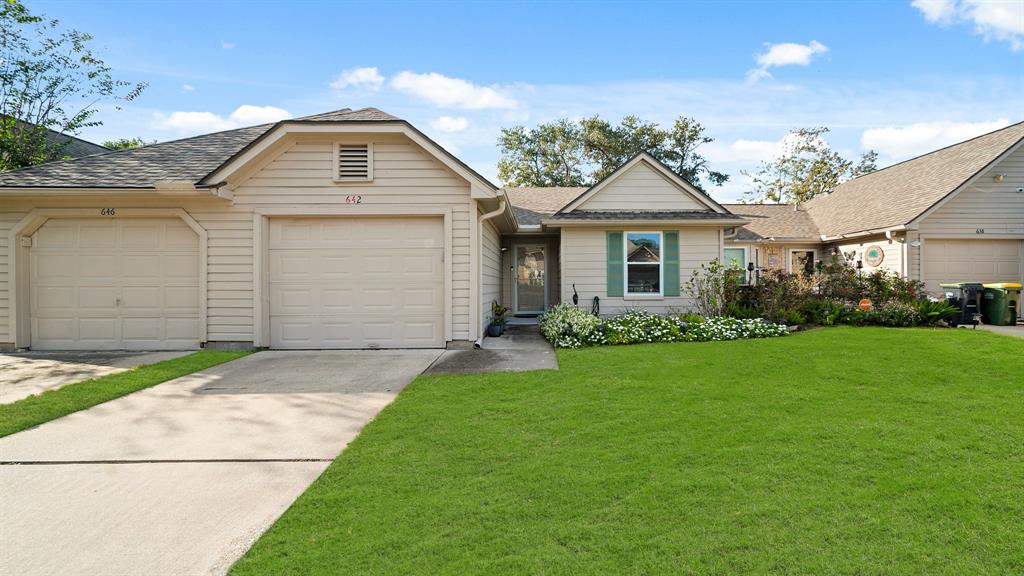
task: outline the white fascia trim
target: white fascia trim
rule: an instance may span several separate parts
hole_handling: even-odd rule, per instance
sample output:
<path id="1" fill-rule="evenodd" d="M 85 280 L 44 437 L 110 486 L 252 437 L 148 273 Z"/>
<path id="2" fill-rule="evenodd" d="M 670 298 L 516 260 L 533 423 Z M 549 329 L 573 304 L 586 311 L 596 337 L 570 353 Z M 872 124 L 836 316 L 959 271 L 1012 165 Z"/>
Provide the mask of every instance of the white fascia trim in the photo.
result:
<path id="1" fill-rule="evenodd" d="M 296 124 L 285 121 L 259 142 L 227 164 L 205 178 L 204 181 L 219 183 L 227 181 L 247 164 L 288 135 L 293 134 L 402 134 L 420 146 L 451 170 L 470 183 L 471 196 L 476 199 L 497 197 L 497 189 L 452 159 L 448 153 L 403 123 L 373 124 L 353 124 L 327 123 L 320 125 L 306 123 Z"/>

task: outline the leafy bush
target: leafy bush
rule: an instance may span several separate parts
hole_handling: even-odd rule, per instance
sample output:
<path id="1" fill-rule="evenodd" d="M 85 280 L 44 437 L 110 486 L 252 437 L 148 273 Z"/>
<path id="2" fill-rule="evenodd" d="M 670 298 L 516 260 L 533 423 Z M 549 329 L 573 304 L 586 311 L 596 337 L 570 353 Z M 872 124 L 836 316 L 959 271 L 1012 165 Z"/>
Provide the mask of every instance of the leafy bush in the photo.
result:
<path id="1" fill-rule="evenodd" d="M 840 323 L 843 318 L 847 308 L 842 302 L 828 299 L 808 299 L 801 307 L 800 312 L 806 317 L 808 321 L 824 326 L 831 326 Z"/>
<path id="2" fill-rule="evenodd" d="M 780 270 L 767 270 L 761 274 L 757 283 L 751 290 L 748 303 L 760 311 L 760 317 L 776 322 L 790 322 L 795 317 L 794 312 L 813 295 L 812 286 L 803 275 L 793 274 Z"/>
<path id="3" fill-rule="evenodd" d="M 908 327 L 915 326 L 921 323 L 921 317 L 919 316 L 917 307 L 913 304 L 896 301 L 890 301 L 878 309 L 878 322 L 885 326 L 896 327 Z"/>
<path id="4" fill-rule="evenodd" d="M 693 300 L 696 312 L 705 317 L 714 317 L 723 315 L 731 304 L 737 301 L 740 285 L 740 281 L 734 270 L 723 265 L 717 258 L 706 264 L 702 264 L 692 272 L 691 278 L 684 284 L 684 290 Z"/>
<path id="5" fill-rule="evenodd" d="M 602 322 L 600 318 L 572 305 L 563 303 L 551 307 L 540 319 L 540 330 L 544 337 L 556 347 L 565 348 L 574 348 L 590 345 L 604 343 L 604 337 L 601 328 Z"/>
<path id="6" fill-rule="evenodd" d="M 958 308 L 945 301 L 920 300 L 914 303 L 921 323 L 925 325 L 934 325 L 942 321 L 948 320 L 959 312 Z"/>

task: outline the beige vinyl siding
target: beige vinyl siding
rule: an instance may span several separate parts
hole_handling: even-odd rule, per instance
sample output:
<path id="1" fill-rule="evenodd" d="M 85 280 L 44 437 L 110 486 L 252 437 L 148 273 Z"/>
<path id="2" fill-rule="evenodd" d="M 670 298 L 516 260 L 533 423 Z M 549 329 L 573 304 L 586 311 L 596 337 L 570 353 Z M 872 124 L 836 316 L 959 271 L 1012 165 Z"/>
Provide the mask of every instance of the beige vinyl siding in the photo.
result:
<path id="1" fill-rule="evenodd" d="M 579 293 L 581 306 L 589 306 L 594 296 L 601 297 L 601 314 L 606 315 L 615 314 L 629 309 L 643 308 L 655 313 L 663 313 L 692 309 L 692 299 L 685 294 L 685 283 L 700 265 L 721 257 L 721 230 L 714 228 L 671 228 L 679 231 L 680 275 L 681 296 L 652 298 L 644 297 L 607 297 L 607 247 L 606 230 L 598 228 L 562 228 L 561 301 L 571 302 L 573 282 Z"/>
<path id="2" fill-rule="evenodd" d="M 471 340 L 470 322 L 470 214 L 476 212 L 469 184 L 404 136 L 376 135 L 362 138 L 346 135 L 346 140 L 374 143 L 374 181 L 338 184 L 332 180 L 333 139 L 325 135 L 317 138 L 301 137 L 286 144 L 281 152 L 254 168 L 250 177 L 234 190 L 234 203 L 212 198 L 175 199 L 165 196 L 110 198 L 93 197 L 20 199 L 5 199 L 0 216 L 0 243 L 7 244 L 7 231 L 31 209 L 68 207 L 99 208 L 184 208 L 208 233 L 207 340 L 250 342 L 254 341 L 253 230 L 254 213 L 262 209 L 301 211 L 316 207 L 334 210 L 341 217 L 349 207 L 346 196 L 362 196 L 360 207 L 377 206 L 400 212 L 401 208 L 450 210 L 452 215 L 452 247 L 452 291 L 446 304 L 452 315 L 452 339 Z M 8 292 L 4 265 L 9 254 L 6 246 L 0 253 L 0 321 L 0 336 L 8 333 Z M 10 337 L 0 337 L 0 342 L 10 342 Z"/>
<path id="3" fill-rule="evenodd" d="M 13 340 L 10 330 L 10 318 L 12 314 L 10 294 L 10 268 L 9 255 L 10 251 L 9 236 L 11 230 L 25 214 L 24 212 L 11 212 L 5 211 L 0 214 L 0 344 L 12 344 Z"/>
<path id="4" fill-rule="evenodd" d="M 481 329 L 485 329 L 491 318 L 491 308 L 492 302 L 497 301 L 503 304 L 501 285 L 501 264 L 502 258 L 500 236 L 492 221 L 485 221 L 482 226 L 481 259 L 481 283 L 480 287 Z"/>
<path id="5" fill-rule="evenodd" d="M 829 255 L 834 247 L 838 247 L 842 256 L 848 253 L 854 253 L 854 262 L 860 259 L 863 263 L 863 271 L 870 272 L 876 269 L 883 269 L 893 273 L 903 275 L 905 271 L 903 259 L 904 244 L 896 236 L 891 242 L 884 235 L 860 240 L 854 243 L 849 243 L 827 246 L 824 253 Z M 883 262 L 877 267 L 870 266 L 864 258 L 865 249 L 872 246 L 878 246 L 883 252 Z"/>
<path id="6" fill-rule="evenodd" d="M 919 227 L 920 233 L 924 235 L 970 235 L 980 238 L 992 238 L 1009 237 L 1024 238 L 1024 193 L 1018 193 L 1017 188 L 1024 186 L 1024 147 L 1021 147 L 985 172 L 972 184 L 922 220 Z M 1003 181 L 998 183 L 993 180 L 995 173 L 1004 175 Z"/>
<path id="7" fill-rule="evenodd" d="M 707 207 L 699 203 L 688 194 L 666 179 L 647 164 L 642 161 L 622 174 L 579 206 L 577 210 L 706 210 Z"/>

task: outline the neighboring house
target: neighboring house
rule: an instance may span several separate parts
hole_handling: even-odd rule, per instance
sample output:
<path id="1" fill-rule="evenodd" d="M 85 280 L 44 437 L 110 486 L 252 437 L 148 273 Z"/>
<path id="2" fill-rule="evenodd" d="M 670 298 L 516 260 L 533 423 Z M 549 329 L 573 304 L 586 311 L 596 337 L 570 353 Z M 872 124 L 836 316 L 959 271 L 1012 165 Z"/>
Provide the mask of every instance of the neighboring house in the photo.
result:
<path id="1" fill-rule="evenodd" d="M 832 193 L 812 199 L 804 205 L 726 205 L 733 212 L 752 222 L 727 242 L 727 249 L 759 268 L 778 268 L 792 271 L 834 253 L 851 254 L 868 272 L 879 267 L 923 282 L 932 294 L 942 294 L 938 283 L 952 281 L 1020 282 L 1024 273 L 1024 122 L 881 169 L 838 186 Z"/>
<path id="2" fill-rule="evenodd" d="M 160 349 L 209 347 L 336 348 L 460 347 L 480 338 L 489 320 L 491 301 L 503 302 L 519 314 L 536 314 L 576 293 L 583 307 L 599 298 L 602 314 L 640 307 L 663 313 L 692 305 L 682 286 L 698 266 L 715 259 L 788 266 L 789 256 L 772 261 L 771 249 L 813 258 L 836 245 L 851 249 L 864 240 L 880 244 L 888 231 L 914 274 L 937 266 L 903 243 L 921 240 L 925 255 L 942 241 L 944 255 L 963 241 L 948 226 L 970 226 L 971 242 L 1013 242 L 1018 264 L 1024 231 L 998 224 L 1000 217 L 1024 225 L 1023 163 L 1017 150 L 1022 135 L 985 146 L 990 160 L 959 153 L 965 168 L 939 170 L 966 174 L 946 192 L 958 190 L 933 210 L 944 232 L 928 223 L 867 225 L 864 235 L 835 239 L 865 226 L 865 217 L 841 220 L 847 230 L 832 232 L 814 214 L 845 210 L 823 198 L 798 211 L 790 207 L 744 206 L 730 211 L 643 153 L 591 188 L 498 188 L 404 121 L 372 108 L 339 111 L 41 165 L 0 174 L 0 346 L 39 349 Z M 986 245 L 971 254 L 991 253 L 993 264 L 1007 260 L 1003 244 Z M 1005 174 L 996 189 L 983 184 L 994 165 Z M 973 207 L 974 220 L 956 220 L 963 202 Z M 917 197 L 941 186 L 925 184 L 913 179 Z M 999 203 L 993 210 L 971 196 L 976 193 Z M 879 265 L 891 264 L 890 247 Z"/>

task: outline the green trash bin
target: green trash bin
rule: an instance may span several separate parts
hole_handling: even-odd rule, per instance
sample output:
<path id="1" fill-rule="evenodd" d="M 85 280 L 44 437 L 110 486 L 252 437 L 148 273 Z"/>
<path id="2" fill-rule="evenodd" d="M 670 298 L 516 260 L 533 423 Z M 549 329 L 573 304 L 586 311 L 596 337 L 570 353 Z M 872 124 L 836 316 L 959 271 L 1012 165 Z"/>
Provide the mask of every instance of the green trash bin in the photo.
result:
<path id="1" fill-rule="evenodd" d="M 982 298 L 981 312 L 983 320 L 986 324 L 1004 326 L 1015 325 L 1017 320 L 1021 297 L 1022 283 L 985 283 Z"/>

